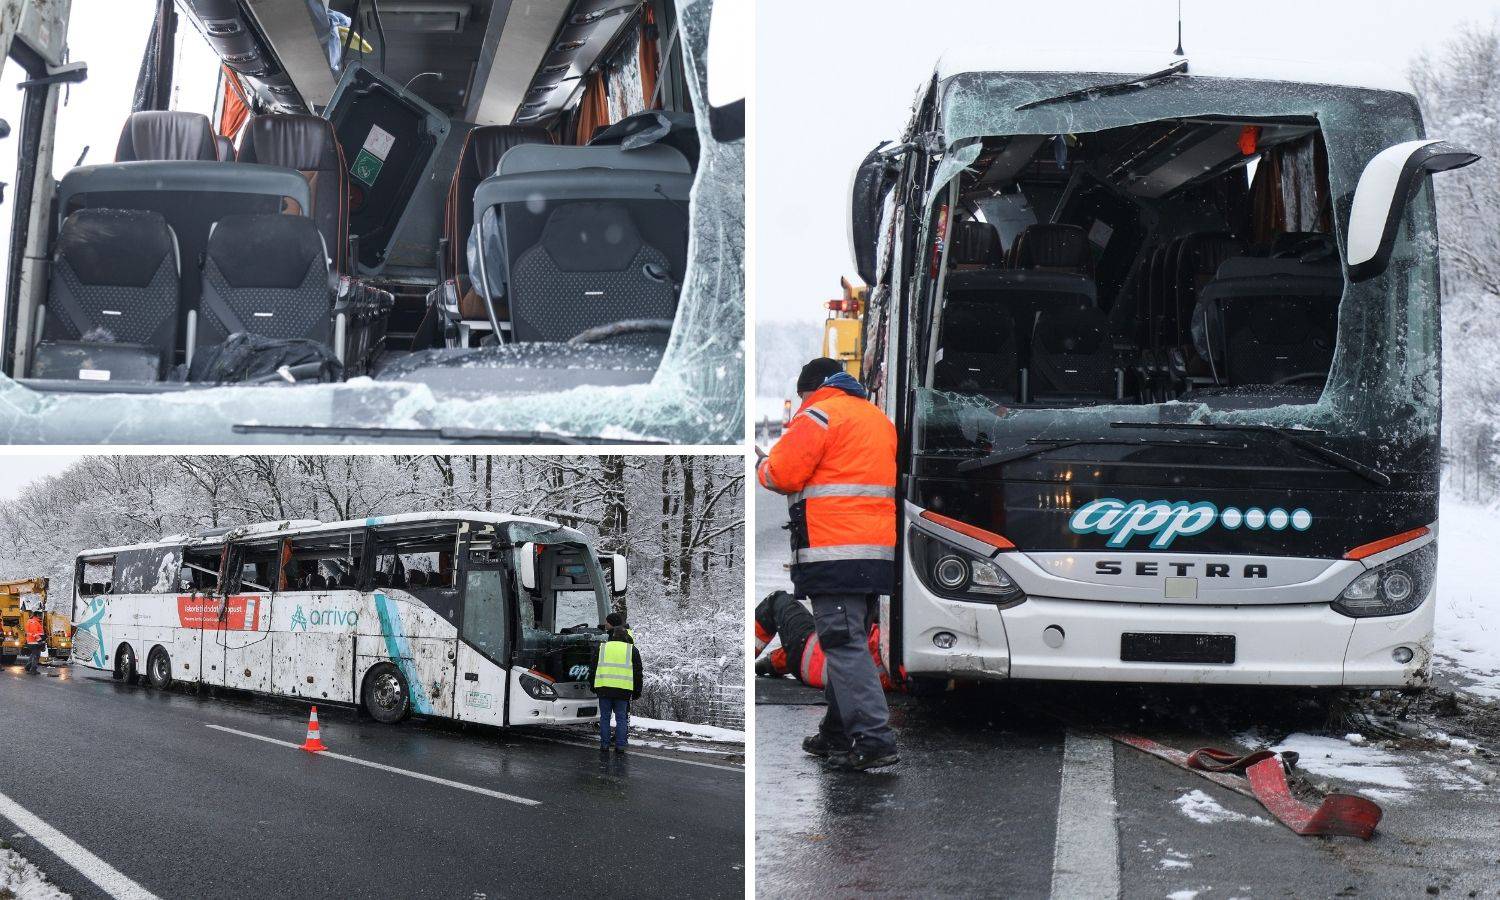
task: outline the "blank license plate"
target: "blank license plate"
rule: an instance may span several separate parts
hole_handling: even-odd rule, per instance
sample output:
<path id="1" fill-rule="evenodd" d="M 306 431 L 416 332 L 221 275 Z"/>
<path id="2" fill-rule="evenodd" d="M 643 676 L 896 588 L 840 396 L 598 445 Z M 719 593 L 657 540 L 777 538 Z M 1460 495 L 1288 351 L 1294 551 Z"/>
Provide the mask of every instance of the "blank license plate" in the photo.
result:
<path id="1" fill-rule="evenodd" d="M 1232 635 L 1165 633 L 1122 633 L 1120 657 L 1122 661 L 1191 664 L 1233 664 L 1235 659 L 1236 638 Z"/>

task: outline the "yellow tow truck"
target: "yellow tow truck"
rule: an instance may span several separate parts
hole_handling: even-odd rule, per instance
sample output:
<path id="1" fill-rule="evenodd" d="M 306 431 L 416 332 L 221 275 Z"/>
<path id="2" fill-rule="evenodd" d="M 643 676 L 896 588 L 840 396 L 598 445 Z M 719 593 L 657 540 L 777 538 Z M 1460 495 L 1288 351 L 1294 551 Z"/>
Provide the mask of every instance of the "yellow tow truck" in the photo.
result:
<path id="1" fill-rule="evenodd" d="M 841 277 L 842 297 L 824 302 L 828 314 L 822 329 L 821 356 L 842 362 L 846 372 L 858 380 L 862 372 L 863 344 L 862 319 L 868 296 L 868 288 L 859 278 Z M 781 428 L 786 429 L 795 410 L 795 403 L 788 398 L 783 405 Z"/>
<path id="2" fill-rule="evenodd" d="M 70 657 L 72 644 L 71 623 L 66 615 L 49 611 L 47 595 L 49 583 L 48 578 L 30 578 L 10 581 L 0 581 L 0 664 L 10 664 L 24 651 L 26 619 L 33 615 L 42 616 L 48 653 L 53 662 L 65 661 Z"/>

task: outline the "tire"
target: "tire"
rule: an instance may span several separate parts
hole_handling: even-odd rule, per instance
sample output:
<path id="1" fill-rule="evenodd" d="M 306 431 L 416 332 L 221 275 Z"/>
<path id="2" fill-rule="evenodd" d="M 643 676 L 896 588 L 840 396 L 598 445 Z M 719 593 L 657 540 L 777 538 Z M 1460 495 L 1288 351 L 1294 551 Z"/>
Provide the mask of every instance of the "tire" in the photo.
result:
<path id="1" fill-rule="evenodd" d="M 371 717 L 384 724 L 394 724 L 408 717 L 411 712 L 410 694 L 405 678 L 396 667 L 388 663 L 379 663 L 370 670 L 365 677 L 361 693 L 362 704 Z"/>
<path id="2" fill-rule="evenodd" d="M 158 647 L 153 650 L 149 656 L 146 675 L 148 686 L 158 690 L 168 690 L 172 683 L 172 668 L 169 653 L 164 648 Z"/>
<path id="3" fill-rule="evenodd" d="M 133 651 L 128 644 L 123 644 L 116 652 L 112 677 L 117 681 L 121 681 L 133 685 L 138 683 L 139 679 Z"/>

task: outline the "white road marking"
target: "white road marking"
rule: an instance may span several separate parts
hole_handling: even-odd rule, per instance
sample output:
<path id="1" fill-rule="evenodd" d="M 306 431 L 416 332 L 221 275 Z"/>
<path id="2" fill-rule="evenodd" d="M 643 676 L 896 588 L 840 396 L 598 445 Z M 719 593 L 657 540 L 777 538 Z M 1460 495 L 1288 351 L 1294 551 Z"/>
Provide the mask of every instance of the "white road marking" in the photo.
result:
<path id="1" fill-rule="evenodd" d="M 119 900 L 158 900 L 156 896 L 33 814 L 4 794 L 0 794 L 0 815 L 5 817 L 107 894 Z"/>
<path id="2" fill-rule="evenodd" d="M 533 806 L 541 805 L 540 801 L 488 789 L 396 767 L 365 760 L 329 751 L 322 751 L 315 755 L 335 759 L 370 768 L 401 775 L 524 805 Z M 299 744 L 213 724 L 204 723 L 208 728 L 294 749 L 300 750 Z"/>
<path id="3" fill-rule="evenodd" d="M 716 769 L 743 774 L 746 770 L 742 767 L 722 764 L 640 752 L 629 750 L 626 756 L 633 757 L 641 757 Z M 598 745 L 585 742 L 571 741 L 559 738 L 554 738 L 537 735 L 522 735 L 529 739 L 585 748 L 596 748 Z"/>
<path id="4" fill-rule="evenodd" d="M 1114 750 L 1112 741 L 1101 736 L 1077 734 L 1070 730 L 1066 733 L 1058 806 L 1051 897 L 1063 900 L 1080 897 L 1117 898 L 1120 892 L 1120 876 L 1114 771 Z"/>

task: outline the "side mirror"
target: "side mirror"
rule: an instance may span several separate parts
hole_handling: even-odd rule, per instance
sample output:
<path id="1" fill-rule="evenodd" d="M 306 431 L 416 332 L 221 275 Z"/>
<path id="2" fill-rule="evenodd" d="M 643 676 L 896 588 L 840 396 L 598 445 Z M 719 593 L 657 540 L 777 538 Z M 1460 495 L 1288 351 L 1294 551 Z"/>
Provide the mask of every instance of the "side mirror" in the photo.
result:
<path id="1" fill-rule="evenodd" d="M 850 222 L 849 235 L 851 255 L 858 275 L 865 285 L 875 285 L 877 276 L 877 256 L 881 216 L 886 196 L 894 185 L 895 166 L 884 141 L 869 152 L 854 171 L 850 193 Z"/>
<path id="2" fill-rule="evenodd" d="M 1410 199 L 1428 174 L 1465 167 L 1479 160 L 1481 156 L 1442 140 L 1422 139 L 1391 146 L 1375 155 L 1365 167 L 1357 185 L 1350 215 L 1348 234 L 1348 277 L 1351 282 L 1359 282 L 1378 276 L 1388 267 L 1396 236 Z"/>
<path id="3" fill-rule="evenodd" d="M 537 588 L 536 551 L 536 545 L 530 541 L 519 545 L 519 573 L 522 586 L 526 591 L 533 591 Z"/>
<path id="4" fill-rule="evenodd" d="M 611 593 L 618 598 L 627 594 L 628 570 L 626 558 L 623 554 L 607 554 L 611 568 Z"/>
<path id="5" fill-rule="evenodd" d="M 752 24 L 752 6 L 749 0 L 714 0 L 711 10 L 706 51 L 706 73 L 710 131 L 717 142 L 725 143 L 743 140 L 746 132 L 745 111 L 746 84 L 750 69 L 749 49 Z"/>

